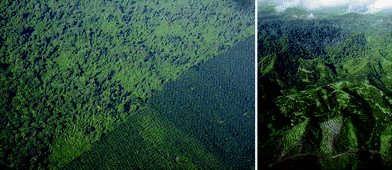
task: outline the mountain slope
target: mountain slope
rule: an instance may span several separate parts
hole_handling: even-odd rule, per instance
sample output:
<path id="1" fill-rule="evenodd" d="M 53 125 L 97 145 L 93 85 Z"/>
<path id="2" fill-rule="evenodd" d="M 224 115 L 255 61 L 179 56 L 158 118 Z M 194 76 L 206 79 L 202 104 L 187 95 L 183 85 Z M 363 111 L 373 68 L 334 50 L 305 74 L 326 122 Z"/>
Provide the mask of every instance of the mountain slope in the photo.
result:
<path id="1" fill-rule="evenodd" d="M 295 162 L 307 160 L 316 160 L 315 167 L 343 167 L 348 168 L 366 166 L 362 161 L 368 158 L 357 159 L 359 150 L 372 151 L 382 155 L 385 166 L 390 167 L 390 160 L 384 158 L 392 155 L 391 149 L 392 105 L 390 84 L 392 79 L 390 33 L 369 33 L 335 27 L 328 20 L 307 20 L 303 21 L 289 20 L 281 20 L 277 21 L 261 21 L 259 25 L 259 121 L 261 129 L 259 140 L 260 152 L 260 161 L 264 166 L 268 165 L 277 166 L 283 162 L 289 166 Z M 356 163 L 330 162 L 331 158 L 349 159 Z M 354 157 L 345 156 L 345 152 L 353 152 Z"/>

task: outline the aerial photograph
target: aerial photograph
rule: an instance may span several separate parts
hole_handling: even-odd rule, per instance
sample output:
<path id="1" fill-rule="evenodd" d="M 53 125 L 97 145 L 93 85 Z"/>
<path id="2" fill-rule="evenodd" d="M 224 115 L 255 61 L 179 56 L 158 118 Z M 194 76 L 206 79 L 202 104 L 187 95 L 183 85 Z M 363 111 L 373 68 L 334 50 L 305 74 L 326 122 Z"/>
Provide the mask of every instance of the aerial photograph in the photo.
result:
<path id="1" fill-rule="evenodd" d="M 383 0 L 258 0 L 257 11 L 257 47 L 258 69 L 257 120 L 258 124 L 257 151 L 258 168 L 281 169 L 392 169 L 392 12 L 392 1 Z"/>
<path id="2" fill-rule="evenodd" d="M 0 169 L 256 169 L 255 162 L 255 76 L 255 41 L 255 18 L 256 0 L 250 0 L 1 0 L 0 5 Z M 388 92 L 375 91 L 380 110 L 389 105 L 384 100 Z M 380 88 L 388 89 L 387 71 L 380 68 L 378 74 L 385 78 L 377 82 Z M 389 66 L 386 60 L 383 66 Z"/>

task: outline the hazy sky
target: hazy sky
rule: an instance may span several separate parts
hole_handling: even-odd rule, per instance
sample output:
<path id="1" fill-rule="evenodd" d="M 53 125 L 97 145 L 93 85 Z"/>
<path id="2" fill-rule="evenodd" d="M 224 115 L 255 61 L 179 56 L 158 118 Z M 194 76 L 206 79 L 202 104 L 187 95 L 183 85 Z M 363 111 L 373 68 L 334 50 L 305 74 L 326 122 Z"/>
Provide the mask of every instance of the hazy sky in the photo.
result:
<path id="1" fill-rule="evenodd" d="M 275 8 L 279 11 L 282 11 L 288 7 L 302 6 L 310 10 L 320 9 L 321 8 L 326 7 L 343 6 L 347 6 L 349 7 L 346 12 L 354 12 L 356 8 L 357 9 L 367 9 L 367 13 L 374 13 L 379 12 L 383 10 L 391 10 L 392 8 L 392 0 L 257 0 L 260 2 L 273 2 L 279 4 L 281 4 Z"/>

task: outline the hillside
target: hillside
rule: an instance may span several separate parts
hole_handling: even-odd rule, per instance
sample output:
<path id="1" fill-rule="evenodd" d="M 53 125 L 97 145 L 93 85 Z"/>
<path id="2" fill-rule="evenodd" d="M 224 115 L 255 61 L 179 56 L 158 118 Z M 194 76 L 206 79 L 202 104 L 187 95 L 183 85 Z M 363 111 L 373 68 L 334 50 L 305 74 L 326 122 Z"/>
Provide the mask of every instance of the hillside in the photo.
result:
<path id="1" fill-rule="evenodd" d="M 369 156 L 362 157 L 359 150 L 372 151 L 383 156 L 376 165 L 383 167 L 391 167 L 392 119 L 392 90 L 390 85 L 392 81 L 392 47 L 391 43 L 392 33 L 379 31 L 365 32 L 357 27 L 357 19 L 351 23 L 347 23 L 344 17 L 336 17 L 336 20 L 326 19 L 301 19 L 289 17 L 281 19 L 271 10 L 259 13 L 259 57 L 259 126 L 261 130 L 259 138 L 259 161 L 264 166 L 271 165 L 276 168 L 281 166 L 295 168 L 305 168 L 311 166 L 326 168 L 358 168 L 367 167 L 372 164 Z M 388 30 L 387 25 L 380 30 Z M 340 161 L 349 159 L 351 163 Z M 307 164 L 312 160 L 314 165 Z M 342 154 L 349 152 L 354 154 Z"/>

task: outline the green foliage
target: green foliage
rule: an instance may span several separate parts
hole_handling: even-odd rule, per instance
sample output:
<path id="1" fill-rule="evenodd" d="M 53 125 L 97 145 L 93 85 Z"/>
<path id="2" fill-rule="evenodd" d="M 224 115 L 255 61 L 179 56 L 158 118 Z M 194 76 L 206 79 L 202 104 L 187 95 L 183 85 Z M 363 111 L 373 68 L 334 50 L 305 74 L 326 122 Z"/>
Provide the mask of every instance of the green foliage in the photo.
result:
<path id="1" fill-rule="evenodd" d="M 243 34 L 244 37 L 247 37 L 255 34 L 255 25 L 250 25 L 252 26 L 247 27 Z"/>
<path id="2" fill-rule="evenodd" d="M 259 67 L 259 71 L 261 74 L 261 76 L 264 76 L 265 75 L 273 69 L 274 67 L 275 62 L 277 57 L 276 58 L 276 54 L 273 54 L 269 56 L 264 56 L 261 61 L 260 61 L 258 65 Z M 264 61 L 266 60 L 271 60 L 269 61 Z"/>
<path id="3" fill-rule="evenodd" d="M 288 7 L 290 8 L 286 8 L 284 11 L 285 14 L 288 15 L 306 16 L 310 13 L 304 8 L 300 7 Z"/>
<path id="4" fill-rule="evenodd" d="M 385 124 L 385 129 L 380 137 L 380 152 L 385 154 L 390 155 L 392 154 L 392 148 L 392 131 L 391 133 L 392 125 L 390 124 Z"/>
<path id="5" fill-rule="evenodd" d="M 379 136 L 384 129 L 384 124 L 390 124 L 389 114 L 384 114 L 392 112 L 390 106 L 384 103 L 385 99 L 381 96 L 375 97 L 381 91 L 366 83 L 357 85 L 346 82 L 339 82 L 330 85 L 329 87 L 319 88 L 300 92 L 296 92 L 286 97 L 279 97 L 276 102 L 278 105 L 282 114 L 291 119 L 291 124 L 292 128 L 286 133 L 282 139 L 285 143 L 283 153 L 292 155 L 301 153 L 304 154 L 308 152 L 313 153 L 319 153 L 320 148 L 324 150 L 321 154 L 334 155 L 353 149 L 374 149 L 380 146 L 380 141 L 384 151 L 390 140 L 387 136 Z M 368 147 L 367 143 L 372 143 Z M 372 139 L 377 137 L 379 140 Z M 318 133 L 318 128 L 321 128 Z"/>
<path id="6" fill-rule="evenodd" d="M 52 1 L 1 1 L 0 56 L 0 80 L 1 121 L 4 129 L 1 133 L 1 148 L 7 148 L 0 151 L 0 163 L 2 167 L 21 169 L 59 168 L 89 149 L 103 135 L 120 123 L 125 121 L 146 103 L 144 102 L 162 88 L 163 84 L 178 77 L 184 71 L 227 50 L 227 45 L 234 45 L 246 35 L 250 34 L 250 28 L 254 23 L 254 13 L 227 7 L 231 2 L 212 1 L 208 0 L 202 2 L 198 1 L 182 0 L 164 2 L 155 0 L 145 1 Z M 218 50 L 210 50 L 216 45 Z"/>
<path id="7" fill-rule="evenodd" d="M 292 128 L 284 137 L 283 139 L 285 148 L 283 151 L 283 154 L 285 154 L 290 151 L 291 152 L 294 150 L 292 149 L 297 149 L 301 148 L 302 138 L 306 129 L 306 127 L 309 122 L 309 120 L 306 120 Z M 295 150 L 298 152 L 301 150 Z"/>
<path id="8" fill-rule="evenodd" d="M 369 158 L 352 156 L 344 157 L 345 152 L 362 149 L 370 150 L 391 156 L 391 138 L 390 134 L 391 120 L 391 70 L 391 34 L 386 32 L 359 32 L 353 31 L 345 35 L 345 40 L 333 46 L 323 46 L 324 53 L 314 54 L 312 47 L 305 49 L 297 49 L 295 42 L 291 42 L 287 39 L 296 36 L 300 39 L 299 35 L 282 35 L 280 39 L 273 35 L 259 36 L 259 80 L 260 84 L 259 91 L 262 100 L 261 104 L 264 115 L 261 120 L 264 133 L 269 133 L 263 137 L 264 144 L 259 147 L 260 156 L 270 164 L 291 156 L 302 157 L 311 156 L 318 153 L 318 158 L 327 160 L 318 162 L 324 167 L 346 168 L 366 166 Z M 339 18 L 336 22 L 341 22 L 349 18 L 359 20 L 363 16 L 355 14 L 349 14 Z M 390 166 L 391 160 L 383 165 Z M 335 162 L 327 161 L 331 159 Z M 320 30 L 311 30 L 315 32 Z"/>
<path id="9" fill-rule="evenodd" d="M 145 107 L 138 110 L 134 116 L 130 117 L 128 122 L 125 122 L 116 127 L 116 130 L 108 134 L 100 141 L 96 143 L 91 151 L 82 155 L 80 159 L 73 160 L 69 165 L 63 168 L 68 169 L 89 168 L 98 169 L 103 167 L 111 169 L 157 169 L 177 169 L 200 168 L 211 169 L 226 167 L 221 162 L 196 139 L 186 133 L 169 121 L 161 117 L 158 112 L 148 107 Z"/>

